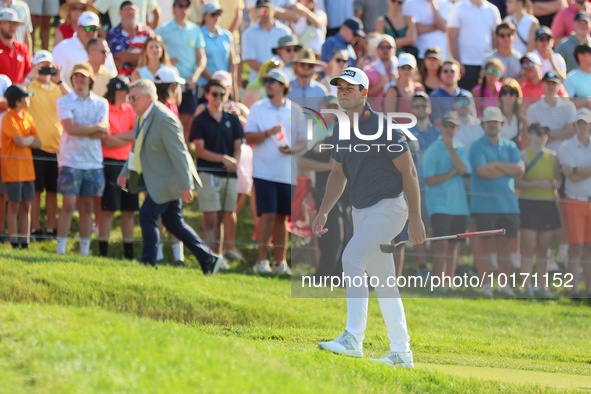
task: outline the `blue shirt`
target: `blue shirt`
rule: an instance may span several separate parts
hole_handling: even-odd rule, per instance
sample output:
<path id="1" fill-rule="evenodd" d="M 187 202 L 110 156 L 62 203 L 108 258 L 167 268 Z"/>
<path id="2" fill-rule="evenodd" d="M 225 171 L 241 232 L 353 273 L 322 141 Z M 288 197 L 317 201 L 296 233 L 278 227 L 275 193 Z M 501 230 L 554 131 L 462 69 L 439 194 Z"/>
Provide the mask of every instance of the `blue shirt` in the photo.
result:
<path id="1" fill-rule="evenodd" d="M 201 29 L 205 43 L 205 51 L 207 59 L 206 69 L 212 74 L 220 70 L 229 71 L 230 46 L 232 45 L 233 37 L 230 32 L 219 27 L 217 27 L 217 36 L 211 33 L 205 25 L 201 27 Z M 205 77 L 201 76 L 198 81 L 198 86 L 204 86 L 208 83 Z"/>
<path id="2" fill-rule="evenodd" d="M 421 189 L 425 190 L 424 189 L 425 186 L 422 165 L 422 156 L 426 149 L 441 136 L 441 130 L 433 124 L 429 122 L 428 128 L 424 131 L 422 131 L 416 126 L 408 130 L 418 139 L 419 145 L 418 156 L 418 160 L 416 164 L 417 168 L 417 173 L 419 177 Z"/>
<path id="3" fill-rule="evenodd" d="M 470 214 L 462 176 L 457 174 L 446 181 L 434 186 L 426 186 L 426 202 L 427 210 L 430 215 L 435 214 L 462 215 L 466 216 Z M 423 174 L 425 178 L 445 174 L 451 171 L 453 167 L 453 162 L 450 154 L 447 148 L 439 137 L 424 153 L 423 158 Z M 453 140 L 453 146 L 461 160 L 469 168 L 468 150 L 459 142 Z"/>
<path id="4" fill-rule="evenodd" d="M 304 87 L 300 83 L 296 78 L 290 82 L 291 91 L 287 94 L 289 99 L 297 102 L 301 107 L 308 107 L 319 111 L 323 100 L 327 93 L 326 88 L 321 84 L 315 80 L 311 80 L 308 86 Z"/>
<path id="5" fill-rule="evenodd" d="M 338 32 L 336 35 L 327 38 L 321 49 L 321 60 L 327 63 L 329 62 L 333 54 L 337 50 L 347 50 L 349 57 L 349 62 L 348 67 L 355 67 L 356 56 L 355 52 L 352 46 L 348 43 L 345 40 Z"/>
<path id="6" fill-rule="evenodd" d="M 155 33 L 161 36 L 166 47 L 166 51 L 171 58 L 176 58 L 179 62 L 175 65 L 178 70 L 181 77 L 188 80 L 193 74 L 196 67 L 196 50 L 205 46 L 204 38 L 198 25 L 186 20 L 186 25 L 182 29 L 173 19 L 171 22 L 156 29 Z"/>
<path id="7" fill-rule="evenodd" d="M 451 98 L 462 97 L 472 98 L 473 96 L 469 91 L 462 89 L 458 87 L 452 96 L 446 91 L 442 87 L 430 93 L 432 110 L 431 119 L 434 120 L 444 117 L 443 116 L 446 112 L 455 110 L 453 105 L 455 100 Z"/>
<path id="8" fill-rule="evenodd" d="M 255 60 L 261 64 L 273 57 L 272 48 L 277 47 L 278 41 L 281 37 L 291 34 L 291 29 L 277 20 L 272 28 L 268 33 L 258 22 L 254 24 L 243 31 L 241 40 L 242 46 L 242 61 Z M 249 82 L 255 81 L 258 77 L 258 71 L 251 69 L 249 76 Z"/>
<path id="9" fill-rule="evenodd" d="M 489 162 L 523 163 L 518 148 L 514 142 L 503 137 L 499 137 L 498 143 L 494 146 L 485 135 L 481 138 L 473 143 L 470 149 L 470 164 L 472 168 L 471 191 L 472 192 L 470 209 L 472 213 L 496 213 L 519 214 L 520 212 L 517 198 L 515 194 L 515 178 L 508 176 L 492 179 L 487 179 L 480 177 L 477 173 L 477 166 L 485 165 Z"/>
<path id="10" fill-rule="evenodd" d="M 332 157 L 338 162 L 342 164 L 344 174 L 351 185 L 350 192 L 350 200 L 353 207 L 359 209 L 368 208 L 385 199 L 396 198 L 403 193 L 402 176 L 391 161 L 409 150 L 405 134 L 397 129 L 393 130 L 391 142 L 387 138 L 387 120 L 382 118 L 382 135 L 375 140 L 362 140 L 356 136 L 352 127 L 350 140 L 339 140 L 339 122 L 335 124 L 333 134 L 333 147 Z M 380 127 L 380 117 L 367 103 L 366 108 L 360 116 L 358 124 L 359 132 L 363 135 L 375 135 Z M 354 146 L 371 146 L 368 152 L 355 151 Z M 399 150 L 399 152 L 390 152 L 385 148 L 391 145 L 395 145 L 390 150 Z M 371 144 L 384 144 L 379 151 Z"/>

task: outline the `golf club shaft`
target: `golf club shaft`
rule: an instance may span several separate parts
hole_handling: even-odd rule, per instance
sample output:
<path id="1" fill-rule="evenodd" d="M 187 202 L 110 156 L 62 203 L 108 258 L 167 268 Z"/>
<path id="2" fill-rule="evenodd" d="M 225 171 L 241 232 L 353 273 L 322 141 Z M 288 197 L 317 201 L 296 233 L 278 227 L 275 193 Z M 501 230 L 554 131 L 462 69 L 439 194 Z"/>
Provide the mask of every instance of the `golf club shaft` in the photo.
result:
<path id="1" fill-rule="evenodd" d="M 463 233 L 458 234 L 435 237 L 426 238 L 425 241 L 435 241 L 455 239 L 460 239 L 476 237 L 485 236 L 505 235 L 506 232 L 505 229 L 498 229 L 496 230 L 482 231 Z M 410 241 L 402 241 L 395 244 L 381 244 L 380 247 L 381 251 L 385 253 L 390 253 L 394 252 L 395 248 L 400 245 L 410 243 Z"/>

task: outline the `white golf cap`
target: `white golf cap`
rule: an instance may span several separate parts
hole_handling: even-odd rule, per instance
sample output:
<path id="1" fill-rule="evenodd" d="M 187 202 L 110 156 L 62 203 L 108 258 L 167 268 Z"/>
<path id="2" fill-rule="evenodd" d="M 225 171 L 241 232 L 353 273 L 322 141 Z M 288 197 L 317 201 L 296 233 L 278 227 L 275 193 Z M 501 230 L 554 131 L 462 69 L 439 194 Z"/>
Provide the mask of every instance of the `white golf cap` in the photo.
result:
<path id="1" fill-rule="evenodd" d="M 24 24 L 24 22 L 20 20 L 18 15 L 16 11 L 12 9 L 8 8 L 4 8 L 0 10 L 0 21 L 5 21 L 16 22 L 20 24 Z"/>
<path id="2" fill-rule="evenodd" d="M 577 112 L 576 117 L 576 121 L 582 120 L 586 122 L 587 123 L 591 123 L 591 110 L 590 110 L 586 108 L 580 108 Z"/>
<path id="3" fill-rule="evenodd" d="M 483 110 L 482 123 L 491 121 L 504 122 L 503 114 L 502 113 L 500 109 L 501 108 L 490 106 L 492 107 L 488 107 Z"/>
<path id="4" fill-rule="evenodd" d="M 368 89 L 369 81 L 367 76 L 361 69 L 353 67 L 349 67 L 342 71 L 340 75 L 335 77 L 330 80 L 330 85 L 337 86 L 338 81 L 341 79 L 351 84 L 358 85 L 362 85 L 366 89 Z"/>
<path id="5" fill-rule="evenodd" d="M 53 64 L 53 57 L 51 53 L 49 51 L 45 50 L 38 50 L 34 55 L 32 61 L 32 65 L 34 65 L 38 64 L 42 62 L 52 62 Z"/>
<path id="6" fill-rule="evenodd" d="M 399 61 L 398 67 L 404 66 L 405 65 L 409 65 L 413 68 L 417 68 L 417 63 L 415 57 L 412 55 L 408 53 L 403 53 L 398 56 L 398 63 Z"/>
<path id="7" fill-rule="evenodd" d="M 387 34 L 383 34 L 383 35 L 377 37 L 377 41 L 376 41 L 378 45 L 382 42 L 387 42 L 394 48 L 396 48 L 396 43 L 393 37 Z"/>
<path id="8" fill-rule="evenodd" d="M 232 77 L 229 72 L 228 72 L 224 70 L 219 70 L 212 74 L 211 79 L 215 79 L 220 81 L 228 85 L 228 86 L 232 86 Z"/>
<path id="9" fill-rule="evenodd" d="M 173 83 L 175 82 L 181 84 L 185 84 L 186 80 L 180 77 L 175 69 L 168 66 L 161 66 L 161 68 L 156 72 L 155 77 L 155 84 L 164 83 Z"/>
<path id="10" fill-rule="evenodd" d="M 94 26 L 99 27 L 100 25 L 100 21 L 98 15 L 93 12 L 89 11 L 86 11 L 82 13 L 78 19 L 77 25 L 85 27 L 90 26 Z"/>

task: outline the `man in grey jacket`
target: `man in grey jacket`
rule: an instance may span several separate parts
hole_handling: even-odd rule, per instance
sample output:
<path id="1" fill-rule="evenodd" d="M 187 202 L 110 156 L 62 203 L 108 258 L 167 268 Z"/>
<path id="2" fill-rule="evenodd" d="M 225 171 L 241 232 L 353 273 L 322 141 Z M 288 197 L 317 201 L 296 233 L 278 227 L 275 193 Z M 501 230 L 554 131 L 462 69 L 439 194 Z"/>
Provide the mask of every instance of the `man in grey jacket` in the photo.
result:
<path id="1" fill-rule="evenodd" d="M 165 227 L 188 247 L 200 263 L 204 273 L 216 274 L 223 260 L 221 256 L 215 255 L 199 237 L 193 229 L 185 223 L 182 217 L 182 200 L 186 203 L 192 202 L 194 186 L 201 183 L 185 143 L 182 125 L 179 119 L 161 103 L 157 102 L 156 88 L 153 82 L 144 79 L 131 84 L 128 99 L 137 114 L 135 141 L 128 160 L 118 178 L 117 183 L 120 187 L 125 187 L 129 183 L 129 192 L 136 193 L 143 190 L 149 191 L 140 210 L 140 222 L 144 245 L 141 262 L 155 266 L 158 237 L 157 218 L 161 216 Z"/>

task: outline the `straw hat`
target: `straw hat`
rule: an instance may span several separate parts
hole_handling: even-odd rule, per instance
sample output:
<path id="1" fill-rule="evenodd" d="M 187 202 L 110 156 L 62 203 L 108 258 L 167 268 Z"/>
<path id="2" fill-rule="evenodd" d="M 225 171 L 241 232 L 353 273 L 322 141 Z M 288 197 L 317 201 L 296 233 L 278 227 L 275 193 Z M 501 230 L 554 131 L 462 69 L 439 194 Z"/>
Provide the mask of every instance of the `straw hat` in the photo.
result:
<path id="1" fill-rule="evenodd" d="M 299 52 L 298 57 L 291 63 L 292 65 L 297 63 L 310 64 L 316 65 L 315 71 L 319 72 L 325 69 L 328 64 L 322 61 L 318 61 L 314 52 L 311 48 L 306 48 Z"/>
<path id="2" fill-rule="evenodd" d="M 69 11 L 72 6 L 84 6 L 86 9 L 86 11 L 91 11 L 100 16 L 99 10 L 89 3 L 88 0 L 76 0 L 78 1 L 67 2 L 61 5 L 59 9 L 58 14 L 60 18 L 66 20 L 69 14 Z"/>

